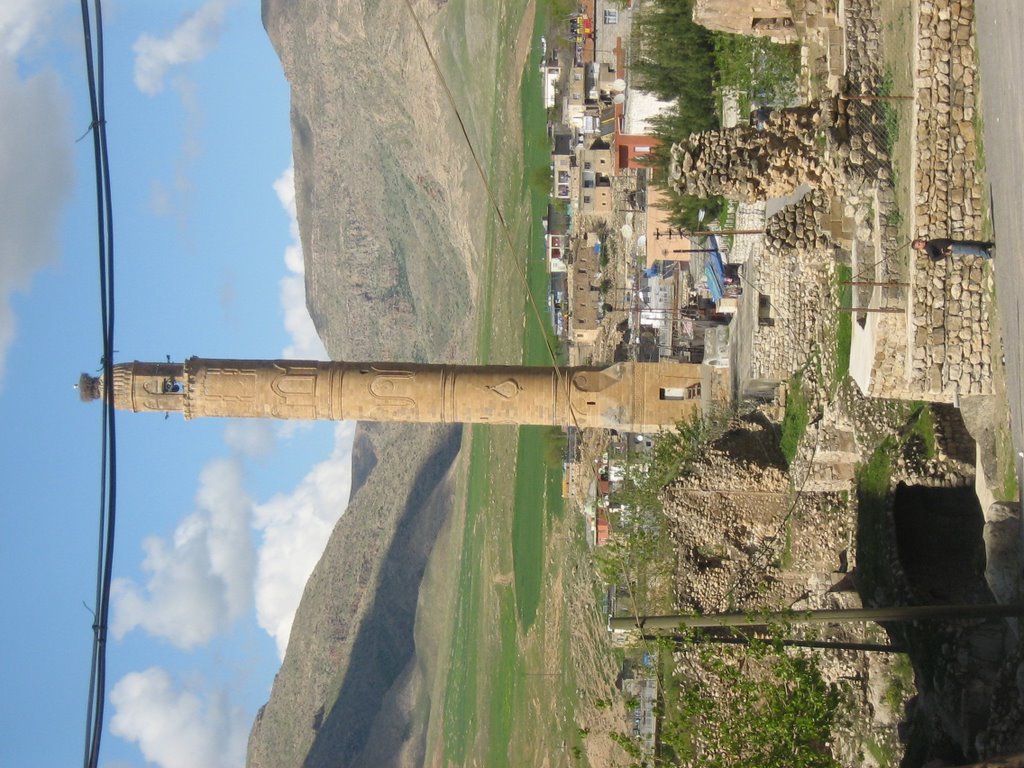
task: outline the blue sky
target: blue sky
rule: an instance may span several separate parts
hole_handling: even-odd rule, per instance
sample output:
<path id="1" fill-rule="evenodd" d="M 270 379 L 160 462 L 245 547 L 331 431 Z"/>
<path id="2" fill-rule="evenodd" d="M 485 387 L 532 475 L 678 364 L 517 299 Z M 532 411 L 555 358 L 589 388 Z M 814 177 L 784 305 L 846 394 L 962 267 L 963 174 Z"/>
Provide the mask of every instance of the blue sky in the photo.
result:
<path id="1" fill-rule="evenodd" d="M 91 137 L 77 141 L 89 124 L 79 4 L 68 0 L 4 0 L 0 5 L 0 102 L 6 106 L 0 129 L 0 175 L 6 190 L 0 210 L 0 441 L 5 479 L 0 546 L 5 603 L 14 611 L 4 635 L 1 765 L 46 766 L 75 764 L 83 750 L 99 509 L 100 408 L 80 403 L 73 387 L 80 372 L 98 370 L 101 345 Z M 255 709 L 267 699 L 301 589 L 348 497 L 352 424 L 285 425 L 256 422 L 197 421 L 126 414 L 118 416 L 118 519 L 103 765 L 240 766 Z M 115 228 L 117 361 L 213 357 L 324 357 L 306 312 L 292 196 L 288 87 L 262 26 L 256 0 L 109 0 L 104 4 L 107 113 Z"/>

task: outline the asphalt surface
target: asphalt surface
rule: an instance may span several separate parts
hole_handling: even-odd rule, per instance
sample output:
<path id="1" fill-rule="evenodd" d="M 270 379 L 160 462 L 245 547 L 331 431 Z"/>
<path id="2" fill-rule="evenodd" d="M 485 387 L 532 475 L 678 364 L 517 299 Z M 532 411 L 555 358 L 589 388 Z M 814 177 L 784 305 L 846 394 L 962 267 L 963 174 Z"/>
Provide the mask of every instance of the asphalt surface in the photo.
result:
<path id="1" fill-rule="evenodd" d="M 1007 378 L 1007 395 L 1011 414 L 1013 439 L 1017 452 L 1024 450 L 1024 405 L 1021 386 L 1024 379 L 1024 352 L 1022 345 L 1022 308 L 1024 289 L 1024 43 L 1024 0 L 975 0 L 978 49 L 980 55 L 984 125 L 984 149 L 995 232 L 996 249 L 994 261 L 997 301 L 999 308 Z M 1018 477 L 1024 477 L 1024 465 L 1018 452 Z"/>

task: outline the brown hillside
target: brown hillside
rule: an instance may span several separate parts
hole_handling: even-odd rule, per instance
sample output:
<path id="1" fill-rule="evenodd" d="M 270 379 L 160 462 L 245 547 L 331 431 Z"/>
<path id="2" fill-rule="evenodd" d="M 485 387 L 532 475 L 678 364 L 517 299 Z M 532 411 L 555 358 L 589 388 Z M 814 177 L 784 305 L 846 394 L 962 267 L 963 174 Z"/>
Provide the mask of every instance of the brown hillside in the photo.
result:
<path id="1" fill-rule="evenodd" d="M 307 306 L 332 359 L 363 360 L 471 360 L 470 330 L 482 220 L 469 215 L 470 201 L 482 197 L 470 174 L 469 157 L 403 0 L 376 3 L 263 0 L 263 21 L 290 83 L 297 210 L 306 271 Z M 286 658 L 250 735 L 247 765 L 265 767 L 415 763 L 422 751 L 422 736 L 408 711 L 417 685 L 413 628 L 419 585 L 429 552 L 452 504 L 448 474 L 462 441 L 459 428 L 360 424 L 353 450 L 353 495 L 307 585 L 294 622 Z M 430 35 L 443 20 L 444 9 L 430 4 L 417 7 Z"/>

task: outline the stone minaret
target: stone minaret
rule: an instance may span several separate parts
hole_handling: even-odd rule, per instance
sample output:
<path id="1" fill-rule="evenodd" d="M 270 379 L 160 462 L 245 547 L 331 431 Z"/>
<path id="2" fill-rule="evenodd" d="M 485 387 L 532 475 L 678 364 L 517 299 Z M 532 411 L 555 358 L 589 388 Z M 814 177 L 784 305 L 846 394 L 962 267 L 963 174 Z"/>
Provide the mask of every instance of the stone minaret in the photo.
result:
<path id="1" fill-rule="evenodd" d="M 258 418 L 555 425 L 604 428 L 636 432 L 654 431 L 671 425 L 700 408 L 701 366 L 694 364 L 666 363 L 620 363 L 605 367 L 550 368 L 536 367 L 426 365 L 402 363 L 354 363 L 284 360 L 222 360 L 191 358 L 183 364 L 134 362 L 114 365 L 113 398 L 115 407 L 121 410 L 182 413 L 186 419 L 202 417 Z M 94 400 L 104 395 L 104 380 L 83 374 L 79 385 L 83 400 Z"/>

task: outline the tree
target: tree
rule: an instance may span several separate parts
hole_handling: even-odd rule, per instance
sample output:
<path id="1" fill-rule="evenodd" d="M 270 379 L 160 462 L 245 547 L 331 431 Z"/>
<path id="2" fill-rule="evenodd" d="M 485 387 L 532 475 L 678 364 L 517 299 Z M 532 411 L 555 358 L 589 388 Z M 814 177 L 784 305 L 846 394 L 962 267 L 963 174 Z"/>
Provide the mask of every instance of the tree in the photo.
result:
<path id="1" fill-rule="evenodd" d="M 662 431 L 654 437 L 652 447 L 648 453 L 634 454 L 623 467 L 623 476 L 616 491 L 612 495 L 608 515 L 612 533 L 607 543 L 597 554 L 597 565 L 604 578 L 611 584 L 635 584 L 634 599 L 645 608 L 655 608 L 659 598 L 644 590 L 648 585 L 671 572 L 675 565 L 675 545 L 669 532 L 660 497 L 663 489 L 677 478 L 692 471 L 698 460 L 712 442 L 724 433 L 728 413 L 715 411 L 709 418 L 696 414 L 677 423 L 674 429 Z"/>
<path id="2" fill-rule="evenodd" d="M 697 231 L 707 227 L 709 223 L 717 219 L 728 203 L 724 197 L 718 196 L 711 198 L 701 198 L 680 193 L 676 188 L 670 185 L 662 187 L 657 178 L 654 183 L 665 192 L 663 209 L 667 210 L 669 214 L 669 223 L 674 226 L 690 232 Z"/>
<path id="3" fill-rule="evenodd" d="M 746 646 L 707 645 L 684 641 L 683 653 L 692 661 L 691 672 L 667 683 L 666 704 L 661 731 L 661 742 L 669 760 L 678 765 L 687 767 L 726 768 L 753 766 L 760 768 L 839 768 L 828 747 L 833 727 L 838 724 L 842 706 L 841 690 L 823 681 L 816 656 L 806 652 L 787 652 L 777 637 L 770 641 L 753 640 Z"/>

